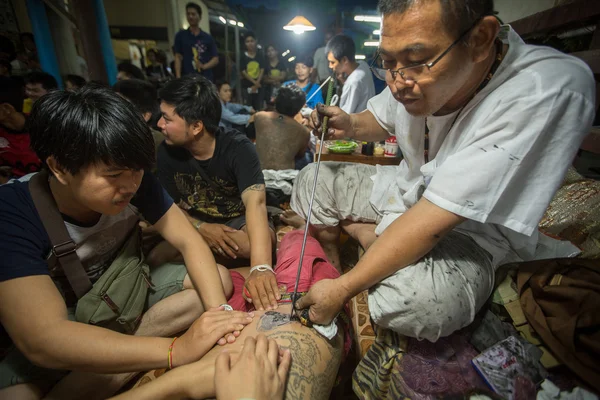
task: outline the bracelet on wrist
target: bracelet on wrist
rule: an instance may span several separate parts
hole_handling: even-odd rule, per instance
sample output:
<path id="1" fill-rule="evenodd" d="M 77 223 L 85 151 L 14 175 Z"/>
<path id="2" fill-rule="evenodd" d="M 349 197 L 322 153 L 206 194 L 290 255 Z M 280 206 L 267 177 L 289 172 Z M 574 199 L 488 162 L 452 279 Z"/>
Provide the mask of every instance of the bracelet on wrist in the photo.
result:
<path id="1" fill-rule="evenodd" d="M 193 225 L 196 230 L 199 230 L 200 226 L 205 222 L 199 220 L 195 222 L 194 221 Z"/>
<path id="2" fill-rule="evenodd" d="M 266 264 L 260 264 L 262 265 L 258 265 L 251 268 L 249 274 L 250 274 L 255 271 L 263 272 L 268 271 L 274 273 L 274 271 L 272 267 L 270 265 Z"/>
<path id="3" fill-rule="evenodd" d="M 168 368 L 170 371 L 173 367 L 172 358 L 172 354 L 175 341 L 179 338 L 177 337 L 175 337 L 171 343 L 168 350 Z"/>

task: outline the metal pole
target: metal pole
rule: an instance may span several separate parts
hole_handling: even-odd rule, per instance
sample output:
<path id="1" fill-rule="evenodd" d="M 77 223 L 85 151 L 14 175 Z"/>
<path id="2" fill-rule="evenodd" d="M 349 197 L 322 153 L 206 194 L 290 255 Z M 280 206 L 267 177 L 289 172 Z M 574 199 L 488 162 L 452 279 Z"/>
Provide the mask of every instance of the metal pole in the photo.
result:
<path id="1" fill-rule="evenodd" d="M 236 61 L 236 74 L 237 78 L 236 87 L 236 98 L 238 103 L 242 104 L 242 95 L 241 74 L 240 63 L 241 63 L 240 40 L 239 28 L 236 23 L 234 33 L 235 31 L 235 39 Z"/>
<path id="2" fill-rule="evenodd" d="M 54 77 L 62 89 L 62 78 L 55 51 L 53 40 L 51 34 L 47 16 L 45 6 L 42 0 L 27 0 L 27 9 L 33 32 L 39 60 L 42 70 L 48 73 Z"/>
<path id="3" fill-rule="evenodd" d="M 115 56 L 113 50 L 109 26 L 104 8 L 104 4 L 102 0 L 93 0 L 92 4 L 96 19 L 97 30 L 97 36 L 100 42 L 100 47 L 104 60 L 104 64 L 108 78 L 108 82 L 111 86 L 115 84 L 117 79 L 117 68 Z"/>
<path id="4" fill-rule="evenodd" d="M 225 30 L 225 55 L 226 81 L 229 82 L 231 78 L 230 73 L 229 66 L 230 68 L 229 53 L 229 38 L 228 27 L 227 20 L 224 26 Z"/>

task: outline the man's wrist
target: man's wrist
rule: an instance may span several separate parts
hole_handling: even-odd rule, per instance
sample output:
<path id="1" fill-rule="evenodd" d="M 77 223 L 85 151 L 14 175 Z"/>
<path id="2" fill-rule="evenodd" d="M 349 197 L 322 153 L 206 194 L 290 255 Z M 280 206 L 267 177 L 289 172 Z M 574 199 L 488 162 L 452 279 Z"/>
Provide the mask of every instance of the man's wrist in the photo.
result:
<path id="1" fill-rule="evenodd" d="M 199 220 L 195 220 L 197 221 L 193 222 L 193 225 L 196 230 L 199 231 L 199 228 L 206 222 Z"/>
<path id="2" fill-rule="evenodd" d="M 357 125 L 356 115 L 352 114 L 349 115 L 350 119 L 351 123 L 350 122 L 351 128 L 349 132 L 347 132 L 348 138 L 354 139 L 357 135 L 356 134 L 356 129 L 357 129 L 356 125 Z"/>
<path id="3" fill-rule="evenodd" d="M 342 290 L 344 298 L 344 303 L 347 303 L 350 299 L 358 294 L 361 290 L 353 285 L 351 281 L 351 277 L 349 280 L 348 275 L 351 271 L 346 274 L 340 276 L 336 280 L 339 284 L 339 286 Z"/>

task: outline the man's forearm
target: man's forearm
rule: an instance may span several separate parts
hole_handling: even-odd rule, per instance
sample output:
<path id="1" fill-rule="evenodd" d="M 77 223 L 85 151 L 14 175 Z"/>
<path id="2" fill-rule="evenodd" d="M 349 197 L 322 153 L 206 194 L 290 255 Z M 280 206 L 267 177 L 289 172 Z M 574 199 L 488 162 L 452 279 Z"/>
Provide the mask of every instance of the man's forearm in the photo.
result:
<path id="1" fill-rule="evenodd" d="M 250 244 L 251 266 L 265 264 L 272 265 L 272 247 L 271 236 L 268 221 L 268 217 L 266 207 L 266 202 L 255 201 L 249 203 L 246 207 L 247 232 Z"/>
<path id="2" fill-rule="evenodd" d="M 181 76 L 182 64 L 182 60 L 180 56 L 176 54 L 175 58 L 174 63 L 175 61 L 175 76 L 176 78 L 180 78 Z"/>
<path id="3" fill-rule="evenodd" d="M 215 259 L 209 247 L 204 240 L 198 231 L 195 239 L 181 250 L 187 270 L 195 289 L 197 290 L 205 309 L 216 307 L 227 302 L 224 292 L 222 283 Z"/>
<path id="4" fill-rule="evenodd" d="M 210 61 L 204 64 L 203 69 L 209 69 L 213 68 L 218 65 L 219 62 L 218 57 L 213 57 Z"/>
<path id="5" fill-rule="evenodd" d="M 378 142 L 387 139 L 390 135 L 377 121 L 370 111 L 367 110 L 357 114 L 350 114 L 353 130 L 353 134 L 351 138 L 361 141 L 372 142 Z"/>
<path id="6" fill-rule="evenodd" d="M 166 338 L 134 336 L 122 334 L 103 328 L 66 320 L 57 323 L 40 334 L 44 337 L 44 342 L 28 355 L 34 363 L 46 368 L 70 370 L 78 370 L 99 373 L 117 373 L 141 371 L 160 368 L 165 368 L 168 364 L 168 350 L 172 339 Z"/>
<path id="7" fill-rule="evenodd" d="M 393 274 L 397 271 L 414 263 L 431 251 L 444 236 L 460 223 L 464 221 L 462 217 L 452 214 L 430 203 L 426 199 L 422 200 L 393 222 L 373 244 L 350 272 L 338 278 L 350 297 L 354 296 L 362 291 L 367 289 Z M 440 222 L 436 222 L 435 218 L 439 218 Z"/>

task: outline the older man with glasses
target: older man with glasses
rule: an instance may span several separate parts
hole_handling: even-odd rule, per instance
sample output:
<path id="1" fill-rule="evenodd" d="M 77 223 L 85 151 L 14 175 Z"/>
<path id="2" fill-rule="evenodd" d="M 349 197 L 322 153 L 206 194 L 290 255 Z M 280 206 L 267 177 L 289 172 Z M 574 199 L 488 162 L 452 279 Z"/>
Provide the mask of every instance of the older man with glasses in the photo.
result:
<path id="1" fill-rule="evenodd" d="M 338 108 L 320 105 L 311 117 L 314 125 L 320 128 L 322 116 L 329 116 L 328 137 L 377 142 L 395 134 L 404 158 L 397 168 L 341 163 L 325 163 L 321 166 L 310 223 L 316 226 L 317 236 L 334 265 L 339 266 L 338 236 L 342 228 L 361 243 L 367 252 L 350 272 L 335 280 L 318 282 L 297 304 L 299 309 L 309 308 L 311 321 L 323 324 L 330 322 L 351 297 L 369 288 L 369 309 L 375 323 L 395 333 L 434 341 L 470 324 L 493 290 L 495 269 L 504 263 L 551 257 L 571 256 L 578 251 L 570 243 L 558 242 L 538 232 L 537 226 L 594 118 L 594 77 L 584 62 L 549 48 L 528 45 L 508 26 L 502 26 L 494 14 L 493 0 L 379 0 L 382 17 L 379 55 L 382 68 L 371 67 L 376 76 L 386 81 L 387 89 L 370 100 L 366 112 L 348 115 Z M 315 166 L 304 169 L 297 179 L 290 206 L 306 220 Z"/>

